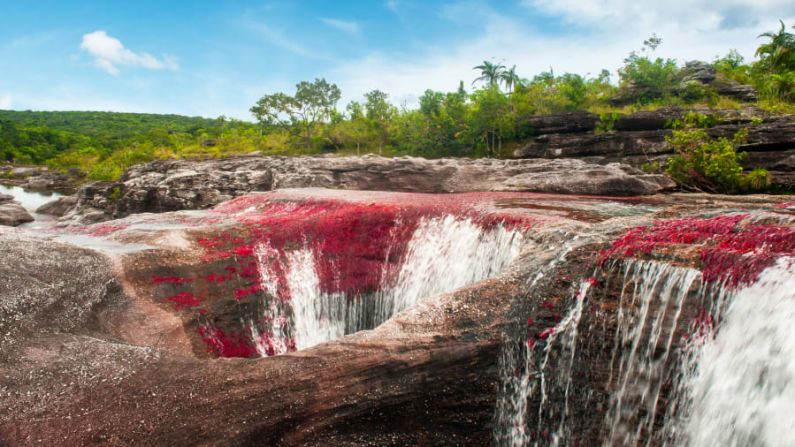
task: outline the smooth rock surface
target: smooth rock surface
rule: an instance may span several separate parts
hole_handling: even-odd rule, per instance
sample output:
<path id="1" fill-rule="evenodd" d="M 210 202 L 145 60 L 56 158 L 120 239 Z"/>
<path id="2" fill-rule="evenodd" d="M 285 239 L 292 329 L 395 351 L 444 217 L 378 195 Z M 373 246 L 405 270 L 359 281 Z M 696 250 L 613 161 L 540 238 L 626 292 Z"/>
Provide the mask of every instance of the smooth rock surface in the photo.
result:
<path id="1" fill-rule="evenodd" d="M 34 219 L 23 206 L 13 201 L 7 201 L 0 204 L 0 225 L 9 226 L 17 226 L 28 222 L 32 222 Z"/>

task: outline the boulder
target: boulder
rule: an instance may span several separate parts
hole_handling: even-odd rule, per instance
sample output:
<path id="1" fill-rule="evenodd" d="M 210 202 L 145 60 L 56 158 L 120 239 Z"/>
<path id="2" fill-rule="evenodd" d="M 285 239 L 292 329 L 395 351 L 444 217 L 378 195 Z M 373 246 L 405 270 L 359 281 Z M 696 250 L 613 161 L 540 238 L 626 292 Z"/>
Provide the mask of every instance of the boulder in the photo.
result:
<path id="1" fill-rule="evenodd" d="M 6 202 L 4 203 L 0 203 L 0 225 L 9 226 L 16 226 L 33 221 L 34 219 L 28 212 L 28 211 L 19 204 L 15 202 Z"/>
<path id="2" fill-rule="evenodd" d="M 60 217 L 67 213 L 77 202 L 77 197 L 73 196 L 64 196 L 48 202 L 36 209 L 36 213 Z"/>

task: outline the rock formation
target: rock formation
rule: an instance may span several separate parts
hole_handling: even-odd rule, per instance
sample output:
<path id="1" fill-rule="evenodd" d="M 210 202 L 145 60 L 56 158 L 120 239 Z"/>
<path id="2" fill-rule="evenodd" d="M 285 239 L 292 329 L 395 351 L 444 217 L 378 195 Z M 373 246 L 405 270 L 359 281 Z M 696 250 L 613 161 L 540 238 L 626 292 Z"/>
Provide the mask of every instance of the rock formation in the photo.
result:
<path id="1" fill-rule="evenodd" d="M 626 163 L 636 167 L 650 161 L 663 161 L 673 154 L 673 150 L 665 141 L 665 137 L 671 133 L 670 124 L 672 120 L 681 119 L 687 111 L 680 109 L 663 109 L 652 111 L 642 111 L 618 117 L 608 131 L 596 132 L 599 117 L 585 112 L 542 117 L 527 123 L 528 133 L 536 135 L 513 153 L 516 158 L 543 158 L 547 159 L 580 158 L 592 163 Z M 715 117 L 716 124 L 706 130 L 713 137 L 732 137 L 739 129 L 748 129 L 748 140 L 740 149 L 749 153 L 744 165 L 749 169 L 757 167 L 766 168 L 771 172 L 774 182 L 792 188 L 795 184 L 795 119 L 791 116 L 775 116 L 756 109 L 720 110 L 703 109 L 696 112 Z"/>
<path id="2" fill-rule="evenodd" d="M 30 222 L 34 220 L 32 216 L 18 202 L 14 201 L 12 196 L 4 194 L 0 194 L 0 226 L 17 226 L 24 223 Z"/>
<path id="3" fill-rule="evenodd" d="M 511 412 L 494 415 L 498 400 L 510 387 L 505 377 L 537 377 L 538 369 L 505 370 L 505 337 L 520 336 L 519 342 L 543 357 L 544 345 L 562 340 L 555 333 L 583 281 L 599 292 L 583 318 L 608 318 L 609 325 L 581 325 L 588 346 L 577 350 L 576 391 L 570 395 L 571 416 L 584 441 L 598 439 L 605 414 L 596 403 L 607 402 L 614 385 L 601 377 L 608 369 L 601 355 L 612 338 L 598 332 L 614 327 L 621 273 L 609 274 L 609 260 L 655 259 L 707 271 L 718 265 L 733 264 L 752 274 L 773 258 L 741 257 L 756 245 L 733 234 L 750 236 L 763 243 L 764 256 L 792 252 L 793 205 L 784 198 L 753 196 L 739 198 L 688 194 L 619 198 L 503 192 L 438 195 L 299 189 L 244 195 L 208 210 L 131 215 L 122 219 L 34 236 L 12 229 L 0 230 L 0 409 L 0 444 L 122 445 L 483 445 L 503 440 L 502 422 L 529 435 L 537 426 L 538 395 L 526 395 L 530 413 Z M 404 265 L 411 251 L 410 237 L 429 222 L 443 223 L 442 232 L 430 227 L 424 246 L 446 234 L 459 222 L 470 222 L 457 241 L 497 243 L 483 254 L 494 255 L 513 247 L 487 235 L 493 230 L 521 232 L 520 249 L 504 269 L 445 293 L 423 297 L 381 324 L 345 331 L 349 335 L 293 352 L 267 357 L 279 329 L 293 335 L 300 315 L 299 286 L 315 283 L 323 298 L 349 304 L 357 296 L 378 299 L 383 278 L 397 278 L 391 266 Z M 416 272 L 457 265 L 466 260 L 457 244 L 417 263 Z M 294 285 L 290 271 L 314 258 L 316 282 L 305 276 Z M 540 413 L 553 432 L 562 407 Z M 549 391 L 562 404 L 563 387 L 555 385 Z M 332 314 L 316 314 L 318 325 L 330 323 Z M 698 316 L 694 306 L 682 315 Z M 607 272 L 590 279 L 598 267 Z"/>
<path id="4" fill-rule="evenodd" d="M 356 190 L 376 190 L 435 193 L 483 191 L 528 191 L 558 193 L 631 196 L 652 194 L 674 187 L 673 182 L 664 176 L 646 174 L 638 169 L 616 163 L 598 165 L 578 160 L 542 160 L 448 159 L 430 160 L 409 157 L 389 158 L 375 156 L 355 157 L 268 157 L 251 156 L 206 161 L 159 161 L 136 166 L 127 171 L 118 183 L 96 183 L 85 186 L 77 193 L 78 203 L 67 219 L 88 223 L 126 216 L 133 213 L 171 211 L 185 209 L 202 209 L 252 191 L 267 191 L 280 188 L 317 187 Z"/>

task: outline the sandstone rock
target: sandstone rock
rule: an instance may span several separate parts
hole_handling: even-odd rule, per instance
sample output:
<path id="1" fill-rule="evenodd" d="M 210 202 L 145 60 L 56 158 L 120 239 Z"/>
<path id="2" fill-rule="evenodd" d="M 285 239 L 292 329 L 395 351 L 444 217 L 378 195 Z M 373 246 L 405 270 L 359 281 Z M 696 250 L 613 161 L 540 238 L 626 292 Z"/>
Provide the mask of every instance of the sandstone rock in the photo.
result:
<path id="1" fill-rule="evenodd" d="M 552 133 L 565 133 L 591 131 L 595 129 L 596 125 L 599 121 L 599 117 L 595 114 L 587 112 L 569 112 L 565 113 L 530 117 L 524 122 L 519 125 L 530 134 L 536 135 L 540 135 Z"/>
<path id="2" fill-rule="evenodd" d="M 64 196 L 48 202 L 36 209 L 36 213 L 60 217 L 77 204 L 77 197 L 71 196 Z"/>
<path id="3" fill-rule="evenodd" d="M 13 201 L 14 199 L 15 198 L 11 195 L 5 194 L 0 193 L 0 204 L 1 204 Z"/>
<path id="4" fill-rule="evenodd" d="M 31 222 L 34 220 L 32 216 L 22 206 L 15 202 L 6 202 L 1 204 L 0 205 L 0 225 L 11 226 L 17 226 L 24 223 Z"/>
<path id="5" fill-rule="evenodd" d="M 637 167 L 649 161 L 663 161 L 674 153 L 664 139 L 671 134 L 670 124 L 671 120 L 683 118 L 684 111 L 680 109 L 665 108 L 653 111 L 644 111 L 622 116 L 616 121 L 613 131 L 605 133 L 585 132 L 565 132 L 540 135 L 514 151 L 515 158 L 582 158 L 594 163 L 622 162 Z M 731 138 L 741 129 L 748 129 L 748 141 L 739 148 L 749 154 L 745 167 L 749 169 L 760 167 L 767 169 L 772 173 L 774 182 L 791 187 L 795 185 L 792 181 L 794 169 L 789 161 L 790 151 L 795 150 L 795 119 L 791 116 L 772 116 L 755 108 L 713 111 L 698 108 L 697 112 L 716 116 L 720 123 L 706 130 L 711 136 Z"/>
<path id="6" fill-rule="evenodd" d="M 417 192 L 526 191 L 564 193 L 574 191 L 581 194 L 602 195 L 646 195 L 672 188 L 674 184 L 664 176 L 648 175 L 636 170 L 618 166 L 608 168 L 578 160 L 545 160 L 447 159 L 431 160 L 410 157 L 388 158 L 374 156 L 356 157 L 258 157 L 254 156 L 202 161 L 158 161 L 134 167 L 127 171 L 119 183 L 97 183 L 85 186 L 77 194 L 79 204 L 65 217 L 69 220 L 80 219 L 84 209 L 103 210 L 107 218 L 124 216 L 134 213 L 207 208 L 227 199 L 253 191 L 266 191 L 279 188 L 318 187 L 343 189 Z"/>

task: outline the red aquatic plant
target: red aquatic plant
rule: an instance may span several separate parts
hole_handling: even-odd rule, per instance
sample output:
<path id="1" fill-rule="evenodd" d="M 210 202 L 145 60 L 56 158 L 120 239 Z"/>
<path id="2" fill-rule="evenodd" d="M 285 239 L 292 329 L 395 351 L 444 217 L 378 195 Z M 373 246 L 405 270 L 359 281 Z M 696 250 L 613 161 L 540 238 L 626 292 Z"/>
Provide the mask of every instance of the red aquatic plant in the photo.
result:
<path id="1" fill-rule="evenodd" d="M 755 223 L 748 215 L 739 214 L 709 218 L 685 218 L 664 220 L 656 222 L 650 226 L 643 226 L 630 229 L 607 249 L 600 253 L 600 261 L 603 263 L 609 259 L 643 256 L 668 248 L 679 246 L 692 246 L 698 249 L 699 261 L 705 282 L 724 282 L 732 288 L 753 283 L 763 269 L 773 264 L 778 257 L 795 255 L 795 228 L 783 225 Z"/>

